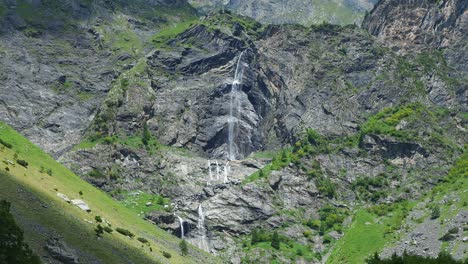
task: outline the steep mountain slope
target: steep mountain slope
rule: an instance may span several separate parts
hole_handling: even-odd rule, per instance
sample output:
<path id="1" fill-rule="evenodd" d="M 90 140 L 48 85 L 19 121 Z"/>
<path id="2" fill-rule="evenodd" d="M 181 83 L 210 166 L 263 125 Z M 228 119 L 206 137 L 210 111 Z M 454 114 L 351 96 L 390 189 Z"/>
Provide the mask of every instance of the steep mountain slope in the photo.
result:
<path id="1" fill-rule="evenodd" d="M 59 157 L 62 162 L 83 178 L 111 194 L 124 205 L 177 236 L 184 237 L 195 245 L 234 263 L 360 263 L 374 251 L 385 255 L 406 250 L 432 257 L 445 250 L 458 259 L 466 258 L 467 177 L 466 172 L 467 87 L 466 46 L 466 0 L 412 1 L 389 0 L 380 2 L 366 18 L 362 30 L 355 25 L 337 26 L 324 23 L 307 27 L 296 25 L 263 25 L 249 18 L 225 12 L 215 12 L 194 21 L 185 3 L 167 23 L 173 26 L 153 31 L 132 20 L 140 14 L 130 6 L 121 9 L 119 2 L 110 13 L 106 2 L 97 1 L 106 15 L 85 27 L 102 46 L 103 54 L 123 58 L 101 94 L 94 97 L 93 110 L 78 115 L 87 119 L 76 123 L 76 128 L 41 138 L 25 129 L 21 130 Z M 27 95 L 46 91 L 39 85 L 37 91 L 19 93 L 24 86 L 9 85 L 6 109 L 22 107 L 26 111 L 36 110 L 39 101 Z M 33 117 L 30 121 L 45 135 L 69 118 L 63 110 L 55 126 L 46 126 L 41 118 Z M 118 21 L 135 33 L 108 41 L 122 27 L 108 21 Z M 51 144 L 56 136 L 61 141 L 55 144 L 64 150 L 56 153 Z M 137 19 L 158 26 L 160 21 L 147 18 Z M 19 121 L 10 110 L 8 122 L 14 124 Z M 169 5 L 172 1 L 155 1 L 155 5 Z M 51 97 L 51 102 L 61 104 L 61 97 Z M 157 205 L 146 207 L 145 202 L 151 199 Z M 63 135 L 73 133 L 65 143 Z M 163 10 L 171 16 L 172 7 Z M 16 82 L 22 83 L 22 78 L 10 78 Z"/>
<path id="2" fill-rule="evenodd" d="M 145 46 L 149 37 L 172 23 L 195 18 L 195 10 L 182 1 L 154 1 L 148 4 L 144 1 L 12 1 L 1 0 L 0 5 L 0 82 L 3 88 L 0 97 L 0 119 L 6 121 L 48 152 L 58 156 L 71 146 L 77 143 L 83 131 L 92 119 L 97 107 L 109 89 L 109 83 L 126 68 L 130 67 L 135 60 L 146 53 Z"/>
<path id="3" fill-rule="evenodd" d="M 424 194 L 445 177 L 453 164 L 464 151 L 466 141 L 466 72 L 463 61 L 451 59 L 463 55 L 465 35 L 450 39 L 447 48 L 435 50 L 429 45 L 416 46 L 400 54 L 377 41 L 365 31 L 353 26 L 263 26 L 250 19 L 226 13 L 208 15 L 174 38 L 157 39 L 156 49 L 140 60 L 136 66 L 118 78 L 88 132 L 88 138 L 62 159 L 87 179 L 107 190 L 123 189 L 130 190 L 139 189 L 162 194 L 176 203 L 175 212 L 182 217 L 185 234 L 195 244 L 229 258 L 234 262 L 268 262 L 276 259 L 282 263 L 301 261 L 313 263 L 330 257 L 330 262 L 339 263 L 345 257 L 361 261 L 374 251 L 380 251 L 421 227 L 407 215 L 412 209 L 423 226 L 436 224 L 441 233 L 456 225 L 462 231 L 466 208 L 466 197 L 461 193 L 453 194 L 457 204 L 444 219 L 450 224 L 437 225 L 437 221 L 427 220 L 427 211 L 436 203 L 424 200 Z M 334 243 L 349 226 L 351 234 L 360 232 L 369 220 L 376 221 L 367 239 L 381 239 L 347 256 L 333 251 Z M 428 250 L 417 245 L 414 250 L 419 254 L 435 255 L 445 248 L 459 259 L 465 255 L 460 231 L 451 244 L 437 244 L 439 235 L 422 235 L 432 243 Z M 179 220 L 154 211 L 146 216 L 174 233 L 181 235 Z M 273 230 L 279 231 L 282 246 L 276 250 L 270 246 Z M 92 170 L 103 172 L 118 171 L 117 177 L 93 177 Z M 356 240 L 346 238 L 337 248 L 350 248 Z M 377 20 L 376 13 L 370 15 L 367 21 Z M 465 174 L 459 172 L 455 177 L 465 178 Z M 414 207 L 415 201 L 423 201 L 419 207 Z M 463 8 L 454 12 L 464 14 Z M 399 2 L 392 3 L 399 9 Z"/>
<path id="4" fill-rule="evenodd" d="M 0 175 L 0 198 L 12 202 L 12 212 L 20 226 L 24 229 L 26 240 L 43 261 L 62 261 L 68 263 L 110 263 L 180 263 L 215 262 L 217 260 L 190 248 L 190 257 L 183 257 L 178 250 L 178 240 L 139 218 L 135 213 L 114 201 L 105 194 L 89 185 L 6 125 L 2 123 L 0 127 L 0 135 L 1 145 L 0 156 L 3 165 Z M 89 212 L 85 212 L 74 205 L 66 202 L 65 195 L 71 199 L 81 199 L 91 208 Z M 101 225 L 115 230 L 111 233 L 104 233 L 98 238 L 95 231 L 99 223 L 97 216 L 102 220 Z M 117 232 L 117 228 L 124 228 L 135 234 L 134 240 Z M 149 241 L 144 243 L 135 238 L 143 237 Z M 162 256 L 165 251 L 172 256 L 168 259 Z"/>
<path id="5" fill-rule="evenodd" d="M 373 4 L 377 2 L 376 0 L 334 0 L 330 1 L 316 0 L 311 1 L 297 0 L 249 0 L 245 1 L 233 0 L 218 0 L 214 1 L 200 0 L 189 0 L 191 4 L 203 12 L 216 11 L 222 9 L 227 9 L 239 14 L 251 17 L 263 23 L 283 24 L 284 23 L 308 25 L 325 22 L 342 25 L 355 23 L 360 24 L 366 12 L 372 9 Z"/>

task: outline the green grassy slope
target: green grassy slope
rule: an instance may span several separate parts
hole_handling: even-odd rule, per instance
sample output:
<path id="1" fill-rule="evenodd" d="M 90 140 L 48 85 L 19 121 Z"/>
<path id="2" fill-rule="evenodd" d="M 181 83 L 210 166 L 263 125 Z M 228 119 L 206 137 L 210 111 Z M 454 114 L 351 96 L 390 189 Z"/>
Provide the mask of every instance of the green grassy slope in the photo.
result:
<path id="1" fill-rule="evenodd" d="M 47 238 L 52 235 L 61 236 L 67 244 L 88 256 L 89 260 L 98 259 L 105 263 L 194 263 L 198 262 L 213 263 L 219 262 L 210 256 L 194 248 L 190 248 L 189 256 L 185 257 L 180 254 L 177 238 L 168 234 L 155 226 L 141 219 L 133 212 L 115 201 L 106 194 L 82 180 L 4 123 L 0 123 L 0 140 L 12 145 L 11 149 L 0 144 L 0 157 L 2 161 L 0 169 L 0 199 L 9 200 L 12 204 L 12 212 L 20 226 L 24 229 L 27 243 L 42 257 L 45 253 L 43 247 Z M 94 222 L 94 217 L 98 215 L 110 223 L 115 232 L 109 234 L 105 233 L 102 239 L 97 239 L 95 233 L 96 223 L 91 224 L 85 220 Z M 90 207 L 93 212 L 87 213 L 57 197 L 57 192 L 63 193 L 71 199 L 83 199 Z M 120 234 L 115 231 L 118 226 L 134 233 L 136 237 L 131 239 Z M 13 166 L 7 161 L 14 161 L 16 155 L 18 160 L 26 160 L 29 164 L 27 169 L 16 162 Z M 149 239 L 149 244 L 143 244 L 136 239 L 138 237 Z M 163 252 L 171 253 L 171 258 L 163 258 Z M 51 176 L 46 173 L 49 169 L 53 171 Z"/>
<path id="2" fill-rule="evenodd" d="M 380 252 L 386 246 L 390 246 L 400 238 L 400 234 L 399 230 L 410 210 L 417 204 L 425 204 L 427 214 L 421 219 L 419 219 L 420 222 L 430 217 L 431 205 L 440 205 L 440 214 L 439 221 L 445 225 L 451 221 L 448 221 L 462 210 L 468 210 L 468 153 L 464 152 L 459 159 L 449 172 L 442 182 L 435 187 L 419 200 L 407 203 L 394 204 L 390 206 L 382 207 L 376 206 L 365 209 L 358 209 L 354 215 L 352 224 L 345 232 L 345 236 L 338 241 L 326 263 L 362 263 L 376 252 Z M 449 203 L 442 202 L 448 195 L 459 198 Z M 454 253 L 449 250 L 443 249 L 448 253 Z M 375 212 L 381 212 L 379 217 Z"/>

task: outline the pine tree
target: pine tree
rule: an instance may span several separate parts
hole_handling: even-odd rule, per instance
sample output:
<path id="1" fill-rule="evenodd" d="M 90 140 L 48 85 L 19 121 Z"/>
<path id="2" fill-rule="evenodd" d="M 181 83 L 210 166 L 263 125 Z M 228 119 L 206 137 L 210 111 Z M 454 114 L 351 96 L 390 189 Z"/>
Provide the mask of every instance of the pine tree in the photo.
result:
<path id="1" fill-rule="evenodd" d="M 188 254 L 188 246 L 186 241 L 184 240 L 182 240 L 179 245 L 181 252 L 181 254 L 185 256 L 186 255 Z"/>
<path id="2" fill-rule="evenodd" d="M 142 143 L 146 146 L 148 145 L 150 140 L 151 140 L 151 134 L 148 128 L 148 126 L 146 122 L 144 123 L 142 139 Z"/>
<path id="3" fill-rule="evenodd" d="M 277 231 L 275 231 L 272 237 L 271 245 L 274 249 L 279 250 L 280 248 L 280 239 L 278 234 Z"/>

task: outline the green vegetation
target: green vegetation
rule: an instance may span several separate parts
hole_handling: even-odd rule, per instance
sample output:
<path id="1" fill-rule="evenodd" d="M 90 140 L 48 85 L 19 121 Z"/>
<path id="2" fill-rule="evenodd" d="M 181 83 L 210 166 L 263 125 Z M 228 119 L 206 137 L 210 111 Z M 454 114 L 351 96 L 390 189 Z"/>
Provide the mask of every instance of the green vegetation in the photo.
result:
<path id="1" fill-rule="evenodd" d="M 135 235 L 133 233 L 126 229 L 122 228 L 116 228 L 116 231 L 121 234 L 128 237 L 133 238 Z"/>
<path id="2" fill-rule="evenodd" d="M 253 263 L 249 256 L 251 251 L 258 249 L 264 250 L 270 254 L 276 255 L 276 253 L 280 254 L 290 259 L 291 260 L 295 260 L 299 258 L 303 258 L 310 261 L 317 258 L 316 254 L 315 254 L 310 246 L 302 244 L 287 237 L 279 234 L 278 231 L 270 232 L 264 229 L 254 229 L 249 237 L 242 241 L 243 249 L 247 256 L 242 260 L 242 263 Z"/>
<path id="3" fill-rule="evenodd" d="M 279 236 L 277 231 L 275 231 L 272 236 L 271 243 L 271 247 L 277 250 L 281 249 L 280 248 L 280 241 Z"/>
<path id="4" fill-rule="evenodd" d="M 137 240 L 142 243 L 145 244 L 147 244 L 149 242 L 146 238 L 140 237 L 138 237 Z"/>
<path id="5" fill-rule="evenodd" d="M 28 157 L 28 168 L 21 166 L 9 166 L 9 173 L 0 169 L 0 199 L 15 201 L 13 214 L 24 231 L 25 239 L 33 251 L 42 253 L 45 243 L 49 236 L 48 231 L 61 235 L 68 245 L 109 263 L 122 263 L 121 253 L 125 255 L 127 260 L 131 260 L 136 263 L 147 263 L 149 259 L 156 261 L 162 257 L 162 250 L 172 255 L 171 262 L 176 263 L 191 263 L 190 258 L 182 257 L 177 250 L 179 240 L 140 218 L 136 216 L 135 212 L 126 208 L 101 191 L 82 180 L 41 150 L 5 124 L 0 124 L 0 139 L 11 144 L 12 148 L 0 149 L 0 158 L 12 160 L 15 155 L 19 159 Z M 107 226 L 101 225 L 102 229 L 91 225 L 82 219 L 93 219 L 98 216 L 115 226 L 119 226 L 136 236 L 146 236 L 151 247 L 143 248 L 138 240 L 131 240 L 122 235 L 112 234 L 112 229 Z M 65 202 L 55 194 L 59 191 L 71 198 L 76 198 L 81 190 L 85 195 L 81 198 L 92 208 L 92 214 L 83 211 Z M 39 171 L 52 167 L 54 171 L 54 177 L 48 177 Z M 96 230 L 103 238 L 90 243 L 82 237 L 90 238 L 96 235 Z M 37 232 L 39 226 L 46 231 Z M 101 235 L 103 230 L 109 235 Z M 78 232 L 82 236 L 75 236 Z"/>
<path id="6" fill-rule="evenodd" d="M 444 253 L 439 254 L 437 258 L 426 257 L 414 255 L 411 255 L 406 252 L 401 256 L 394 255 L 388 259 L 382 259 L 376 254 L 371 258 L 365 261 L 368 264 L 464 264 L 468 263 L 468 260 L 462 261 L 458 261 L 448 254 Z"/>
<path id="7" fill-rule="evenodd" d="M 24 234 L 22 230 L 16 223 L 13 216 L 10 212 L 11 204 L 4 200 L 0 200 L 0 263 L 34 264 L 38 264 L 41 263 L 39 257 L 35 255 L 29 247 L 24 241 Z"/>
<path id="8" fill-rule="evenodd" d="M 123 197 L 120 202 L 122 204 L 127 208 L 133 211 L 139 215 L 143 216 L 148 213 L 154 211 L 161 211 L 163 210 L 170 211 L 171 209 L 169 205 L 171 200 L 160 195 L 155 195 L 142 192 L 138 191 L 133 192 L 121 191 L 114 193 L 119 195 L 117 196 Z"/>
<path id="9" fill-rule="evenodd" d="M 184 256 L 188 254 L 188 245 L 186 241 L 184 240 L 183 240 L 179 243 L 179 247 L 182 255 Z"/>
<path id="10" fill-rule="evenodd" d="M 161 49 L 168 48 L 168 42 L 173 39 L 178 35 L 182 33 L 188 29 L 192 26 L 193 26 L 196 21 L 195 20 L 189 21 L 186 21 L 178 23 L 174 25 L 169 25 L 160 30 L 158 33 L 151 38 L 151 41 L 155 47 Z"/>
<path id="11" fill-rule="evenodd" d="M 356 193 L 359 198 L 363 200 L 369 200 L 374 202 L 378 202 L 382 198 L 387 197 L 388 193 L 387 187 L 389 186 L 389 179 L 388 175 L 384 174 L 380 174 L 375 177 L 358 177 L 352 184 L 352 188 Z"/>

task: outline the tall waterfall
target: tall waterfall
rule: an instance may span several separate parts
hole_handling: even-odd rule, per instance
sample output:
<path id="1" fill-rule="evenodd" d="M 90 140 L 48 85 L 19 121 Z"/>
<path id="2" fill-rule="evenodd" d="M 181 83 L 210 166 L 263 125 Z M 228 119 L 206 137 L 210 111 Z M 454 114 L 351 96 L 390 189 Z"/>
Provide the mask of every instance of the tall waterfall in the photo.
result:
<path id="1" fill-rule="evenodd" d="M 181 232 L 181 239 L 184 239 L 185 235 L 184 230 L 184 224 L 183 226 L 184 220 L 179 216 L 176 217 L 179 219 L 179 220 Z"/>
<path id="2" fill-rule="evenodd" d="M 241 92 L 242 82 L 244 71 L 244 66 L 242 62 L 242 58 L 244 53 L 244 50 L 239 56 L 236 67 L 235 74 L 231 89 L 230 98 L 230 104 L 228 124 L 228 160 L 235 160 L 238 151 L 238 147 L 235 142 L 235 137 L 236 129 L 238 129 L 240 116 L 240 110 L 241 104 L 239 94 Z"/>
<path id="3" fill-rule="evenodd" d="M 220 179 L 220 169 L 218 161 L 217 160 L 215 161 L 216 165 L 216 173 L 217 181 L 221 180 Z"/>
<path id="4" fill-rule="evenodd" d="M 209 252 L 209 247 L 207 239 L 207 234 L 205 226 L 205 219 L 201 203 L 198 208 L 198 230 L 200 234 L 199 233 L 198 243 L 198 247 L 208 252 Z"/>

